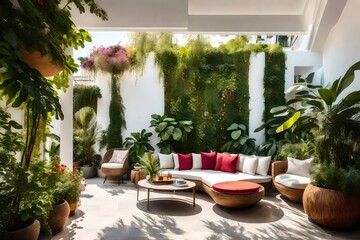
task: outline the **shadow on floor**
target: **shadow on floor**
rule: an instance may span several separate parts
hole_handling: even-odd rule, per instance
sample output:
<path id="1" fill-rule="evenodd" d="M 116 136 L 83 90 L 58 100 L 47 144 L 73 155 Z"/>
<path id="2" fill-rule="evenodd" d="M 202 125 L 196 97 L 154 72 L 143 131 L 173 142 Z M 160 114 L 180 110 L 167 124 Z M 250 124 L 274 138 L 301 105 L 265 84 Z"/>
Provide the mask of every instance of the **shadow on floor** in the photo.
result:
<path id="1" fill-rule="evenodd" d="M 274 222 L 280 220 L 284 216 L 284 212 L 280 208 L 268 201 L 263 200 L 251 207 L 242 209 L 231 209 L 223 207 L 217 204 L 214 205 L 212 209 L 218 215 L 224 218 L 240 222 L 253 223 L 263 223 Z"/>
<path id="2" fill-rule="evenodd" d="M 165 235 L 168 233 L 179 235 L 184 234 L 184 231 L 178 228 L 175 220 L 169 217 L 165 216 L 150 216 L 149 214 L 145 214 L 139 217 L 133 215 L 133 219 L 129 225 L 124 224 L 123 220 L 119 219 L 114 225 L 106 228 L 102 230 L 102 232 L 98 234 L 98 239 L 107 240 L 130 239 L 134 240 L 141 239 L 158 239 L 169 240 L 171 239 Z"/>
<path id="3" fill-rule="evenodd" d="M 152 214 L 162 215 L 167 216 L 190 216 L 199 214 L 202 210 L 201 206 L 197 204 L 193 208 L 192 203 L 185 199 L 175 198 L 165 198 L 165 200 L 162 196 L 161 198 L 151 198 L 150 203 L 149 210 L 147 210 L 147 200 L 145 199 L 140 200 L 137 204 L 136 204 L 139 210 Z"/>

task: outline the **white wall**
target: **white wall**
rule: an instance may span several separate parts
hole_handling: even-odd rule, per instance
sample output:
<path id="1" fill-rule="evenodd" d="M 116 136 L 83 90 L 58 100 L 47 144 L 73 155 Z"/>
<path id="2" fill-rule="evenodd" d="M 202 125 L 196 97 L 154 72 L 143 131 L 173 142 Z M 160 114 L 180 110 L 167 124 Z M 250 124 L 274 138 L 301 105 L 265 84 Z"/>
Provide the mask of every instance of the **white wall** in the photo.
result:
<path id="1" fill-rule="evenodd" d="M 321 77 L 322 73 L 321 69 L 322 65 L 322 58 L 321 54 L 316 53 L 308 51 L 285 51 L 286 57 L 285 83 L 285 91 L 294 84 L 294 78 L 296 67 L 309 67 L 309 71 L 312 72 L 316 72 L 315 76 L 314 77 L 313 83 L 319 84 L 321 81 Z"/>
<path id="2" fill-rule="evenodd" d="M 126 129 L 122 129 L 123 140 L 133 132 L 139 132 L 143 129 L 154 133 L 149 144 L 155 147 L 158 142 L 157 138 L 157 134 L 153 132 L 153 128 L 149 128 L 152 114 L 164 115 L 164 94 L 163 81 L 159 79 L 159 70 L 155 65 L 154 54 L 150 54 L 148 58 L 142 75 L 134 73 L 125 73 L 120 80 L 120 93 L 122 97 L 125 108 Z M 102 98 L 98 100 L 97 121 L 99 126 L 102 130 L 106 129 L 109 123 L 109 105 L 111 96 L 110 85 L 111 74 L 97 73 L 96 78 L 96 83 L 101 90 Z"/>
<path id="3" fill-rule="evenodd" d="M 263 120 L 263 112 L 265 107 L 264 104 L 264 91 L 263 82 L 265 63 L 265 53 L 257 53 L 259 54 L 252 53 L 250 58 L 249 75 L 249 94 L 250 92 L 249 107 L 250 112 L 249 115 L 249 134 L 251 137 L 256 139 L 256 145 L 261 144 L 265 139 L 265 131 L 263 130 L 259 132 L 255 133 L 254 130 L 259 127 L 263 123 L 262 118 Z"/>
<path id="4" fill-rule="evenodd" d="M 325 44 L 323 52 L 323 62 L 324 82 L 327 83 L 331 82 L 344 75 L 346 71 L 351 65 L 360 60 L 360 33 L 359 29 L 360 23 L 359 11 L 360 7 L 360 0 L 349 0 L 339 20 L 330 33 Z M 356 79 L 347 92 L 360 89 L 360 78 L 358 72 Z"/>

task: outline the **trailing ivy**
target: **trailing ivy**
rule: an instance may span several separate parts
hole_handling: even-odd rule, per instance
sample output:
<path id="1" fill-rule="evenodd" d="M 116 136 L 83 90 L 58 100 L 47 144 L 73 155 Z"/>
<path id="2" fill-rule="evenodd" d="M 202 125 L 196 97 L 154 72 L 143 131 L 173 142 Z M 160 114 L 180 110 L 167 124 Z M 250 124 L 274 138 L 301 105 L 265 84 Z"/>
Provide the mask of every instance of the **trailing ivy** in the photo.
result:
<path id="1" fill-rule="evenodd" d="M 73 91 L 73 111 L 74 113 L 86 106 L 91 107 L 97 112 L 97 100 L 102 97 L 99 87 L 95 85 L 91 86 L 85 85 L 75 85 Z"/>
<path id="2" fill-rule="evenodd" d="M 285 93 L 285 54 L 282 49 L 281 45 L 270 45 L 268 49 L 265 52 L 265 58 L 264 81 L 264 97 L 265 101 L 264 103 L 265 107 L 263 117 L 263 122 L 267 122 L 272 116 L 270 112 L 271 108 L 284 105 L 286 101 L 284 91 Z M 268 129 L 269 128 L 265 128 L 266 136 L 267 140 L 269 138 Z"/>

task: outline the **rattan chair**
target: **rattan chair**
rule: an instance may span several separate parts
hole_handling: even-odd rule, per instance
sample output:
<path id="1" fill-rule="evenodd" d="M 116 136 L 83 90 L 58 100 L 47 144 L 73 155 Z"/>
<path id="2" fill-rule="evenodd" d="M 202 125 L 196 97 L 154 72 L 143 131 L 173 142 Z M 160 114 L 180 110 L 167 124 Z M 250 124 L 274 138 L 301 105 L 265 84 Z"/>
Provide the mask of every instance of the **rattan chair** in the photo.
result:
<path id="1" fill-rule="evenodd" d="M 288 162 L 286 161 L 276 161 L 272 163 L 272 177 L 273 183 L 275 187 L 280 193 L 286 197 L 291 201 L 297 203 L 302 203 L 302 198 L 304 190 L 305 189 L 297 189 L 288 187 L 276 182 L 275 179 L 276 176 L 283 173 L 286 173 L 288 166 Z"/>
<path id="2" fill-rule="evenodd" d="M 123 183 L 123 177 L 126 172 L 127 174 L 128 168 L 128 161 L 129 149 L 125 148 L 115 148 L 113 149 L 109 149 L 105 154 L 102 160 L 101 166 L 101 170 L 104 174 L 105 176 L 103 185 L 108 178 L 109 177 L 113 178 L 111 177 L 119 178 L 119 186 L 120 184 L 120 179 Z M 121 154 L 121 158 L 116 157 L 120 152 Z"/>

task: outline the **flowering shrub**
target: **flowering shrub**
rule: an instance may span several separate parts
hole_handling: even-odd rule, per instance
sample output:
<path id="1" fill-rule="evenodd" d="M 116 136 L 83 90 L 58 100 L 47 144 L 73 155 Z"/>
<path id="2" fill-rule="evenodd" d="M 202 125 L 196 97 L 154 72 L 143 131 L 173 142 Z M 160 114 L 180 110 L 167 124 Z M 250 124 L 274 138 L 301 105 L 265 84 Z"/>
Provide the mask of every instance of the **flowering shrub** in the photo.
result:
<path id="1" fill-rule="evenodd" d="M 80 197 L 80 193 L 85 190 L 86 183 L 82 173 L 76 169 L 72 170 L 65 165 L 64 164 L 52 163 L 52 169 L 49 173 L 51 181 L 50 182 L 50 187 L 52 187 L 54 191 L 53 194 L 54 198 L 54 202 L 56 203 L 64 198 L 68 203 L 74 203 L 78 201 Z"/>
<path id="2" fill-rule="evenodd" d="M 119 74 L 123 72 L 130 67 L 130 61 L 129 56 L 127 50 L 119 44 L 113 46 L 105 47 L 101 46 L 97 48 L 94 48 L 90 55 L 86 60 L 82 62 L 81 67 L 84 69 L 92 71 L 96 69 L 99 69 L 105 72 L 108 72 L 112 74 Z"/>

